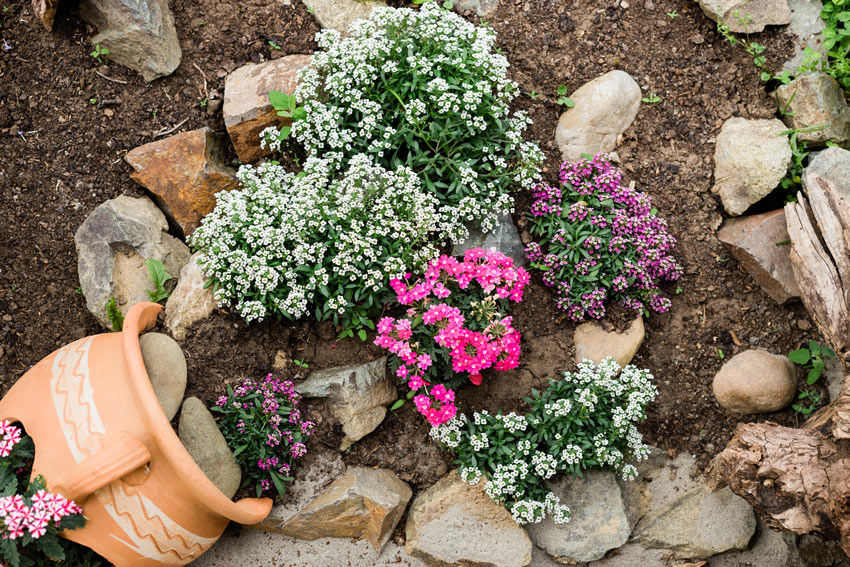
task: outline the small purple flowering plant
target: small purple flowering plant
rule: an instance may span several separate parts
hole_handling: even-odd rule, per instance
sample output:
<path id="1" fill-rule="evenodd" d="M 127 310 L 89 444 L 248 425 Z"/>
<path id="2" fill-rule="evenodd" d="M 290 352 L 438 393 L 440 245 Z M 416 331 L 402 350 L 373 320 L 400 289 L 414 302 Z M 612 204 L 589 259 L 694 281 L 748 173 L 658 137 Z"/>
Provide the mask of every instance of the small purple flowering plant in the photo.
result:
<path id="1" fill-rule="evenodd" d="M 243 472 L 243 487 L 254 485 L 258 496 L 274 488 L 279 499 L 285 495 L 287 482 L 293 480 L 290 473 L 295 461 L 306 454 L 306 442 L 315 424 L 303 419 L 298 405 L 301 397 L 295 390 L 292 381 L 282 380 L 269 373 L 263 380 L 245 379 L 235 389 L 228 386 L 226 396 L 220 396 L 212 410 L 222 415 L 217 423 Z"/>
<path id="2" fill-rule="evenodd" d="M 530 211 L 530 231 L 538 240 L 527 245 L 526 253 L 533 267 L 543 272 L 542 280 L 545 285 L 556 289 L 558 307 L 577 323 L 587 317 L 597 319 L 604 317 L 607 303 L 612 300 L 641 313 L 668 311 L 671 301 L 659 292 L 659 282 L 677 280 L 682 275 L 682 268 L 671 254 L 677 240 L 668 232 L 666 221 L 658 217 L 647 194 L 622 185 L 623 172 L 609 162 L 607 154 L 599 154 L 592 159 L 584 159 L 573 164 L 565 163 L 560 167 L 559 188 L 541 184 L 536 187 Z"/>

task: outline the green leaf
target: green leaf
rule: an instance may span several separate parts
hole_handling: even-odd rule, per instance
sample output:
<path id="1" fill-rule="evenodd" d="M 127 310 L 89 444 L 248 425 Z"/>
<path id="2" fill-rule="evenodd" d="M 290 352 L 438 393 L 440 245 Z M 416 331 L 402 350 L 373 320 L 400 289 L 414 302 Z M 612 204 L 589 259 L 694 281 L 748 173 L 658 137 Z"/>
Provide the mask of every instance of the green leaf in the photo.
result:
<path id="1" fill-rule="evenodd" d="M 404 405 L 405 401 L 404 399 L 399 399 L 390 407 L 390 411 L 394 411 L 400 408 Z"/>
<path id="2" fill-rule="evenodd" d="M 362 329 L 358 331 L 358 336 L 361 340 L 365 342 L 367 338 L 367 334 L 365 330 Z"/>
<path id="3" fill-rule="evenodd" d="M 804 348 L 793 351 L 788 354 L 788 358 L 798 365 L 802 365 L 807 363 L 810 359 L 810 351 Z"/>
<path id="4" fill-rule="evenodd" d="M 122 331 L 123 327 L 124 317 L 118 308 L 116 300 L 113 296 L 105 306 L 106 313 L 112 330 L 118 332 Z"/>
<path id="5" fill-rule="evenodd" d="M 36 547 L 49 558 L 59 562 L 64 560 L 65 556 L 64 550 L 59 541 L 57 536 L 51 533 L 48 533 L 35 540 Z"/>
<path id="6" fill-rule="evenodd" d="M 821 375 L 821 371 L 814 368 L 809 370 L 807 377 L 807 384 L 812 385 L 817 382 Z"/>
<path id="7" fill-rule="evenodd" d="M 145 263 L 152 281 L 155 287 L 154 291 L 146 291 L 151 301 L 158 302 L 167 298 L 170 294 L 164 289 L 164 284 L 168 281 L 174 278 L 166 270 L 163 264 L 160 260 L 152 259 L 147 259 Z"/>
<path id="8" fill-rule="evenodd" d="M 293 97 L 285 93 L 275 90 L 269 91 L 269 100 L 272 106 L 277 110 L 289 110 L 290 106 L 290 101 Z"/>

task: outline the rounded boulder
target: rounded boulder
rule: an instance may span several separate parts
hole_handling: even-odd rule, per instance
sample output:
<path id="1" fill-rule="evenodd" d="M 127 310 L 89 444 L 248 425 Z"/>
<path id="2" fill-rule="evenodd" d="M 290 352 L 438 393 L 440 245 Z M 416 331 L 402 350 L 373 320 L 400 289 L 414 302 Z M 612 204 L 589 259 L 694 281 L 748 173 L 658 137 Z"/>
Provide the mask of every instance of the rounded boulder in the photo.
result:
<path id="1" fill-rule="evenodd" d="M 730 411 L 741 414 L 751 414 L 777 411 L 787 406 L 794 398 L 797 388 L 796 368 L 788 357 L 781 355 L 776 355 L 763 350 L 750 350 L 736 355 L 726 362 L 714 378 L 712 386 L 713 391 L 720 406 Z"/>

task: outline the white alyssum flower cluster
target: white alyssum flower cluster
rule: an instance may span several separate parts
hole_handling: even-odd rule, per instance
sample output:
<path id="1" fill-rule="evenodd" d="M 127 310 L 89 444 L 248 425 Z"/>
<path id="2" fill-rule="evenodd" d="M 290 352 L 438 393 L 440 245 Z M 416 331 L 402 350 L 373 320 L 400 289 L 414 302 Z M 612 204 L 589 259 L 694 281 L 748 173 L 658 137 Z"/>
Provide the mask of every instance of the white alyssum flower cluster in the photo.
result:
<path id="1" fill-rule="evenodd" d="M 561 504 L 558 496 L 545 487 L 544 482 L 560 472 L 575 474 L 590 467 L 609 468 L 619 472 L 625 481 L 637 478 L 637 469 L 627 461 L 639 461 L 648 457 L 648 449 L 634 423 L 645 419 L 645 406 L 655 399 L 657 393 L 650 372 L 629 365 L 622 369 L 611 357 L 598 365 L 588 361 L 581 362 L 577 372 L 565 373 L 562 380 L 552 382 L 547 390 L 531 397 L 531 412 L 522 417 L 512 412 L 506 415 L 475 412 L 471 420 L 461 413 L 453 420 L 431 430 L 431 437 L 458 454 L 463 479 L 475 484 L 484 479 L 484 490 L 493 500 L 504 504 L 518 523 L 536 523 L 549 516 L 557 523 L 566 523 L 571 518 L 568 506 Z"/>
<path id="2" fill-rule="evenodd" d="M 288 173 L 279 165 L 243 166 L 237 174 L 243 188 L 217 194 L 217 205 L 191 237 L 191 244 L 201 252 L 200 259 L 205 274 L 213 281 L 218 305 L 231 304 L 248 322 L 272 315 L 295 319 L 314 309 L 320 319 L 349 316 L 356 304 L 377 304 L 378 295 L 387 288 L 389 280 L 426 265 L 439 251 L 427 240 L 438 228 L 437 199 L 423 190 L 416 174 L 404 166 L 390 172 L 375 164 L 366 156 L 353 156 L 344 174 L 333 180 L 333 166 L 325 159 L 308 158 L 301 174 Z"/>
<path id="3" fill-rule="evenodd" d="M 512 211 L 513 200 L 508 191 L 516 187 L 532 187 L 538 179 L 543 155 L 538 146 L 521 138 L 530 121 L 524 112 L 511 112 L 509 106 L 519 90 L 515 82 L 507 78 L 508 60 L 494 49 L 497 34 L 490 28 L 474 26 L 456 14 L 430 2 L 418 9 L 380 7 L 373 10 L 369 18 L 353 23 L 345 39 L 336 30 L 322 30 L 316 37 L 320 49 L 313 56 L 312 65 L 300 71 L 295 96 L 306 112 L 306 118 L 293 122 L 292 135 L 311 155 L 323 157 L 334 168 L 345 169 L 353 156 L 365 154 L 375 163 L 391 169 L 404 165 L 418 172 L 425 188 L 437 197 L 441 235 L 456 241 L 466 238 L 468 222 L 488 231 L 494 229 L 499 214 Z M 263 132 L 264 141 L 280 148 L 277 130 Z"/>

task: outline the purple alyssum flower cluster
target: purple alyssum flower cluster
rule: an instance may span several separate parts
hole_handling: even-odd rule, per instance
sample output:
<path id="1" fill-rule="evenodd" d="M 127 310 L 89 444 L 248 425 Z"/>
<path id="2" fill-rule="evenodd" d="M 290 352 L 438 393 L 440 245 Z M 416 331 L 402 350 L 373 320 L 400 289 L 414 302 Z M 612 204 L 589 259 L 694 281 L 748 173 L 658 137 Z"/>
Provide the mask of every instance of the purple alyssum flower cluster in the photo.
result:
<path id="1" fill-rule="evenodd" d="M 218 424 L 243 471 L 243 486 L 254 484 L 258 496 L 274 487 L 279 497 L 285 495 L 286 483 L 292 480 L 290 472 L 295 460 L 304 456 L 307 450 L 305 442 L 312 432 L 315 423 L 303 419 L 298 405 L 301 397 L 295 390 L 293 383 L 270 374 L 261 380 L 246 379 L 235 388 L 228 387 L 228 395 L 219 397 L 212 410 L 223 415 Z"/>
<path id="2" fill-rule="evenodd" d="M 598 319 L 605 315 L 607 302 L 616 301 L 628 308 L 644 313 L 649 311 L 662 312 L 669 310 L 670 300 L 659 293 L 659 282 L 677 280 L 682 275 L 682 268 L 671 254 L 677 240 L 668 232 L 666 221 L 657 217 L 647 194 L 622 185 L 622 172 L 609 162 L 607 154 L 599 154 L 591 160 L 584 159 L 574 164 L 563 163 L 560 170 L 560 187 L 553 187 L 543 184 L 536 187 L 530 213 L 531 233 L 540 240 L 528 244 L 526 252 L 534 267 L 542 271 L 544 284 L 555 289 L 558 297 L 557 304 L 575 322 L 581 321 L 588 317 Z"/>

